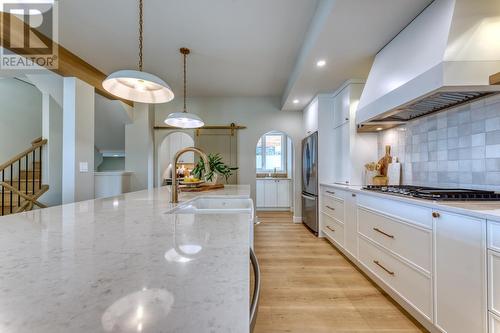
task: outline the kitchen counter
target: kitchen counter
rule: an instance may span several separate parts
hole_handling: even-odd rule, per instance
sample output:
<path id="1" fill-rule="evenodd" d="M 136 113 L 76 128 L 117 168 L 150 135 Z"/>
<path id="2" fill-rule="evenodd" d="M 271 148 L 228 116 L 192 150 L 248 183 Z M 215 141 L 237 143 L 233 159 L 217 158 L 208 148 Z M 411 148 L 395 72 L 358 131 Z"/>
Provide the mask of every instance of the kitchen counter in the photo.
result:
<path id="1" fill-rule="evenodd" d="M 0 321 L 0 333 L 45 332 L 197 332 L 249 332 L 249 293 L 250 281 L 249 258 L 249 214 L 165 214 L 179 204 L 170 204 L 170 187 L 136 192 L 114 197 L 93 200 L 8 216 L 0 218 Z M 180 198 L 182 202 L 201 196 L 250 197 L 250 186 L 241 185 L 203 193 L 182 193 Z"/>
<path id="2" fill-rule="evenodd" d="M 321 183 L 321 185 L 333 187 L 357 193 L 376 196 L 378 197 L 411 203 L 432 208 L 438 210 L 442 210 L 459 214 L 500 222 L 500 201 L 441 201 L 429 200 L 389 194 L 373 191 L 365 190 L 360 186 L 354 186 L 326 183 Z"/>

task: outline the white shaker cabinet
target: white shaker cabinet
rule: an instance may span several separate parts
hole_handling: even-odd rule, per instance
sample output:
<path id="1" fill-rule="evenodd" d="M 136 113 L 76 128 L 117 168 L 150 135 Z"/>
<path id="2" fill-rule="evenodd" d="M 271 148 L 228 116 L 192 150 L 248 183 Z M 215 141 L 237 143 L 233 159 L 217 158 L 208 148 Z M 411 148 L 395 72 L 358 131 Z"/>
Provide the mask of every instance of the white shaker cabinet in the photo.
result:
<path id="1" fill-rule="evenodd" d="M 482 333 L 487 332 L 486 288 L 486 221 L 453 213 L 433 211 L 435 230 L 435 258 L 434 262 L 435 276 L 435 323 L 444 333 Z"/>
<path id="2" fill-rule="evenodd" d="M 319 109 L 319 103 L 317 99 L 315 99 L 305 108 L 303 114 L 303 118 L 305 130 L 305 136 L 308 136 L 313 133 L 317 131 L 318 131 Z"/>
<path id="3" fill-rule="evenodd" d="M 290 185 L 291 181 L 288 179 L 257 179 L 256 190 L 256 198 L 257 208 L 287 208 L 291 207 L 290 192 Z"/>
<path id="4" fill-rule="evenodd" d="M 333 123 L 331 127 L 333 131 L 333 144 L 334 148 L 333 169 L 333 181 L 338 184 L 357 185 L 363 185 L 364 175 L 364 166 L 366 163 L 378 160 L 377 144 L 377 135 L 373 133 L 358 133 L 355 121 L 357 108 L 364 84 L 353 81 L 348 81 L 337 91 L 334 98 Z"/>

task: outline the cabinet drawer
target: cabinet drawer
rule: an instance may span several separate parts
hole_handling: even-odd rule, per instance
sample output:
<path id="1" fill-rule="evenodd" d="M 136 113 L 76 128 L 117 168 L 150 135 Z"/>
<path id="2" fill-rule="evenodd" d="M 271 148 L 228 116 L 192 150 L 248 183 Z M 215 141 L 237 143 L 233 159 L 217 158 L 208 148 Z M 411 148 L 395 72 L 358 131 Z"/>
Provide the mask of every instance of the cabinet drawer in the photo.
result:
<path id="1" fill-rule="evenodd" d="M 430 274 L 432 263 L 432 232 L 425 228 L 414 226 L 363 208 L 358 208 L 358 228 L 359 232 L 376 243 L 411 262 L 426 271 Z"/>
<path id="2" fill-rule="evenodd" d="M 359 238 L 359 261 L 416 309 L 430 320 L 432 317 L 432 288 L 431 279 L 397 259 L 378 247 L 372 244 L 361 235 Z"/>
<path id="3" fill-rule="evenodd" d="M 487 237 L 488 241 L 488 247 L 493 250 L 500 252 L 500 223 L 496 222 L 488 221 L 488 233 Z"/>
<path id="4" fill-rule="evenodd" d="M 500 333 L 500 317 L 497 316 L 490 312 L 489 315 L 489 333 Z"/>
<path id="5" fill-rule="evenodd" d="M 344 222 L 344 200 L 328 195 L 324 195 L 322 196 L 321 205 L 321 211 L 324 213 L 333 217 L 341 222 Z"/>
<path id="6" fill-rule="evenodd" d="M 321 192 L 322 195 L 327 195 L 336 198 L 340 200 L 344 200 L 348 192 L 343 190 L 340 190 L 336 188 L 324 187 L 322 187 Z"/>
<path id="7" fill-rule="evenodd" d="M 432 230 L 433 225 L 432 220 L 432 211 L 430 208 L 411 204 L 392 199 L 381 198 L 370 195 L 358 195 L 358 205 L 369 208 L 375 211 L 379 211 L 396 218 L 423 226 Z"/>
<path id="8" fill-rule="evenodd" d="M 498 316 L 500 316 L 500 253 L 490 250 L 488 253 L 488 288 L 489 310 L 494 313 Z"/>
<path id="9" fill-rule="evenodd" d="M 340 223 L 331 217 L 323 213 L 321 214 L 323 225 L 323 231 L 341 247 L 343 248 L 344 246 L 344 226 Z"/>

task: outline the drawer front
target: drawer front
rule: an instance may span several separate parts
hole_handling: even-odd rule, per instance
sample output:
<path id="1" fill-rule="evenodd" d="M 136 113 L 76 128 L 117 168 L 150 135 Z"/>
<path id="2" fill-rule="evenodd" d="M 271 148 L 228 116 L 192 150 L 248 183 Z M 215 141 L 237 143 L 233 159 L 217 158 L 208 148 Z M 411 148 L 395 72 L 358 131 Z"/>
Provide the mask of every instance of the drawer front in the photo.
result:
<path id="1" fill-rule="evenodd" d="M 500 252 L 500 223 L 496 222 L 488 221 L 488 237 L 487 235 L 488 243 L 488 247 L 493 250 Z"/>
<path id="2" fill-rule="evenodd" d="M 500 333 L 500 318 L 499 316 L 495 316 L 494 314 L 490 312 L 489 315 L 489 333 Z"/>
<path id="3" fill-rule="evenodd" d="M 393 217 L 423 226 L 432 230 L 433 225 L 432 220 L 432 212 L 431 208 L 405 203 L 397 200 L 381 198 L 370 195 L 358 195 L 358 203 L 359 205 L 373 210 L 382 212 Z"/>
<path id="4" fill-rule="evenodd" d="M 415 308 L 430 320 L 432 320 L 432 284 L 430 278 L 417 271 L 401 261 L 395 258 L 373 244 L 360 235 L 359 240 L 359 258 L 360 262 L 402 297 Z"/>
<path id="5" fill-rule="evenodd" d="M 488 288 L 489 310 L 494 313 L 498 316 L 500 316 L 500 253 L 490 250 L 488 253 Z"/>
<path id="6" fill-rule="evenodd" d="M 332 196 L 340 200 L 346 199 L 345 198 L 348 193 L 346 192 L 348 191 L 340 190 L 336 188 L 327 187 L 323 186 L 321 189 L 321 194 L 323 195 L 327 195 Z"/>
<path id="7" fill-rule="evenodd" d="M 343 249 L 344 245 L 344 226 L 340 223 L 329 216 L 323 213 L 322 212 L 323 226 L 323 231 L 338 244 L 337 245 L 341 246 Z"/>
<path id="8" fill-rule="evenodd" d="M 363 208 L 358 208 L 358 228 L 360 233 L 385 248 L 413 263 L 430 274 L 432 265 L 432 232 L 424 228 L 411 225 Z"/>
<path id="9" fill-rule="evenodd" d="M 344 201 L 345 200 L 334 197 L 326 194 L 322 196 L 321 205 L 321 211 L 328 215 L 332 216 L 334 218 L 343 223 L 344 221 Z"/>

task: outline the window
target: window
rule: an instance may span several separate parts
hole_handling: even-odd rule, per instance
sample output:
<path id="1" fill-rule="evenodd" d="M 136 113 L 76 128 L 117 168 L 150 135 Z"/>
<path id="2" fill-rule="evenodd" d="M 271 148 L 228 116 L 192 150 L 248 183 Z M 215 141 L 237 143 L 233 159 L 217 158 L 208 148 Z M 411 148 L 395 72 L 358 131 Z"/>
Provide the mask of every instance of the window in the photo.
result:
<path id="1" fill-rule="evenodd" d="M 262 136 L 257 144 L 256 151 L 256 164 L 257 172 L 287 172 L 286 160 L 287 138 L 284 134 L 277 132 L 271 132 Z"/>

